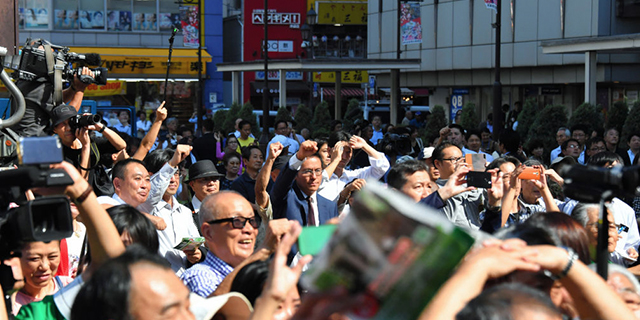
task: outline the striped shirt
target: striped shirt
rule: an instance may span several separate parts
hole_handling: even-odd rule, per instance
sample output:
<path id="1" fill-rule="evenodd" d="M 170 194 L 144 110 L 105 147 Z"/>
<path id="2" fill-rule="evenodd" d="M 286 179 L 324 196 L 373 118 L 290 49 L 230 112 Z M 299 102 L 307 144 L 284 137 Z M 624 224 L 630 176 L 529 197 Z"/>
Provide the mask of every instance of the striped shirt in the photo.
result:
<path id="1" fill-rule="evenodd" d="M 204 262 L 199 263 L 188 269 L 182 274 L 181 279 L 191 292 L 195 293 L 203 297 L 207 297 L 216 290 L 218 286 L 228 274 L 232 272 L 233 268 L 209 251 Z"/>

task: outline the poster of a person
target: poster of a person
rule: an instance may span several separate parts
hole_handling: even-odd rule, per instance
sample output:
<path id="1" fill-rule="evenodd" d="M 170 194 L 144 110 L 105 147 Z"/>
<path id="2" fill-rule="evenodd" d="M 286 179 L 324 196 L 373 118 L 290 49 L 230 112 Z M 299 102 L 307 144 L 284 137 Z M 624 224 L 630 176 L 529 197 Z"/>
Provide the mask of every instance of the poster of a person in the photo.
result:
<path id="1" fill-rule="evenodd" d="M 93 13 L 92 24 L 94 29 L 104 29 L 105 23 L 104 16 L 104 12 L 102 11 L 94 11 Z"/>
<path id="2" fill-rule="evenodd" d="M 83 10 L 81 10 L 79 14 L 79 21 L 80 29 L 91 29 L 93 28 L 92 19 L 93 16 L 91 11 Z"/>
<path id="3" fill-rule="evenodd" d="M 145 16 L 145 30 L 152 31 L 156 31 L 157 29 L 157 18 L 155 13 L 146 13 Z"/>
<path id="4" fill-rule="evenodd" d="M 145 14 L 143 13 L 134 13 L 133 18 L 134 21 L 133 22 L 132 30 L 138 31 L 143 30 L 145 30 Z"/>

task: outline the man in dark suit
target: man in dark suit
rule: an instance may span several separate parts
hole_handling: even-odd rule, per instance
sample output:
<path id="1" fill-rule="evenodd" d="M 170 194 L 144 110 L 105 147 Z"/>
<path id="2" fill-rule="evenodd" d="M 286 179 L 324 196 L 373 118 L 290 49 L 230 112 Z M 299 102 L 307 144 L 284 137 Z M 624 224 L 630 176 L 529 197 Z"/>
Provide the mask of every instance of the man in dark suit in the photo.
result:
<path id="1" fill-rule="evenodd" d="M 317 194 L 322 178 L 323 164 L 320 157 L 317 153 L 318 148 L 315 141 L 304 141 L 297 152 L 282 169 L 271 191 L 270 198 L 272 202 L 274 219 L 285 218 L 298 221 L 302 226 L 318 226 L 325 223 L 329 220 L 338 216 L 337 204 Z"/>
<path id="2" fill-rule="evenodd" d="M 215 155 L 216 149 L 216 140 L 213 132 L 214 126 L 214 122 L 210 119 L 206 119 L 202 121 L 203 125 L 203 135 L 200 137 L 193 140 L 193 148 L 192 153 L 196 160 L 196 161 L 205 160 L 210 160 L 215 164 L 218 160 Z"/>

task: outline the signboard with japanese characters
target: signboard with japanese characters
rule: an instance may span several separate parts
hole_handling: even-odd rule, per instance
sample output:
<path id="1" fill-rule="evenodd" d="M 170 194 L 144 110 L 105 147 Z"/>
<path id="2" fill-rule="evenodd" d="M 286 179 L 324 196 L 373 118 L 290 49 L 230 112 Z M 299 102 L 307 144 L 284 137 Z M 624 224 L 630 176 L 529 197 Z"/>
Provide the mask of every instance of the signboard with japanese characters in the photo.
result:
<path id="1" fill-rule="evenodd" d="M 300 13 L 286 13 L 276 12 L 276 10 L 270 9 L 267 14 L 267 23 L 270 25 L 288 25 L 293 28 L 298 28 L 300 24 Z M 264 24 L 264 10 L 260 9 L 257 9 L 252 12 L 252 24 Z"/>
<path id="2" fill-rule="evenodd" d="M 303 77 L 302 72 L 298 71 L 287 71 L 285 76 L 287 81 L 288 80 L 302 80 Z M 279 80 L 280 78 L 280 72 L 278 71 L 269 71 L 268 74 L 268 80 Z M 264 78 L 264 71 L 258 71 L 256 72 L 255 73 L 255 79 L 258 80 L 263 80 Z"/>
<path id="3" fill-rule="evenodd" d="M 342 71 L 341 73 L 342 83 L 365 83 L 369 80 L 367 71 L 359 70 L 353 71 Z M 335 72 L 313 72 L 313 82 L 335 83 Z"/>
<path id="4" fill-rule="evenodd" d="M 366 2 L 322 2 L 318 1 L 317 4 L 318 19 L 317 24 L 332 24 L 355 25 L 366 25 L 367 23 L 368 10 Z"/>

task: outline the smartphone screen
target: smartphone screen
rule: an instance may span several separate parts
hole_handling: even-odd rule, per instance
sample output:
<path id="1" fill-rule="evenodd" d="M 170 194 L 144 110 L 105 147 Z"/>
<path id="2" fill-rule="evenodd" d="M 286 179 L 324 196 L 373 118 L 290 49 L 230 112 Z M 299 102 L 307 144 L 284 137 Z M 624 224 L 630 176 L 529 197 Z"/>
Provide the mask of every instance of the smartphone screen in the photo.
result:
<path id="1" fill-rule="evenodd" d="M 491 188 L 491 174 L 487 172 L 484 172 L 486 164 L 486 154 L 469 154 L 471 153 L 465 155 L 465 161 L 469 166 L 471 170 L 466 177 L 468 186 L 472 186 L 478 188 Z"/>

